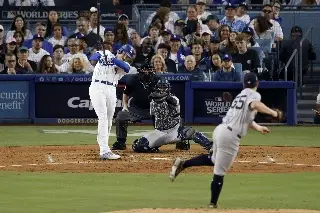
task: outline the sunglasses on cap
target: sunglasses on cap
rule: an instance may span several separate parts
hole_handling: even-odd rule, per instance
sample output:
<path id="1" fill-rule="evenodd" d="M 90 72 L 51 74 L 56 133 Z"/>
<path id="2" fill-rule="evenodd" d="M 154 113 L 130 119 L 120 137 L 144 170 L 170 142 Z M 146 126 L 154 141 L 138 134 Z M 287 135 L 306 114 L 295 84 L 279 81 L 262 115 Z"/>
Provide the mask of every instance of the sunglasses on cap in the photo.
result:
<path id="1" fill-rule="evenodd" d="M 268 14 L 274 12 L 271 10 L 262 10 L 262 12 Z"/>

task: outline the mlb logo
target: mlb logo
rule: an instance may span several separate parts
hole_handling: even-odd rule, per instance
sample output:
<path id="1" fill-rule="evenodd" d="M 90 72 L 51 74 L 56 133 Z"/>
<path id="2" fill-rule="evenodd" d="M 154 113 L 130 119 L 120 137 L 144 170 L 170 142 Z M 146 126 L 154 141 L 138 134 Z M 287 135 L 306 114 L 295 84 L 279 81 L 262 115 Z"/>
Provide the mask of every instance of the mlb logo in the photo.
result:
<path id="1" fill-rule="evenodd" d="M 3 11 L 2 14 L 2 18 L 7 19 L 13 19 L 17 14 L 17 12 L 15 11 Z"/>
<path id="2" fill-rule="evenodd" d="M 215 101 L 221 102 L 222 101 L 222 97 L 215 97 Z"/>

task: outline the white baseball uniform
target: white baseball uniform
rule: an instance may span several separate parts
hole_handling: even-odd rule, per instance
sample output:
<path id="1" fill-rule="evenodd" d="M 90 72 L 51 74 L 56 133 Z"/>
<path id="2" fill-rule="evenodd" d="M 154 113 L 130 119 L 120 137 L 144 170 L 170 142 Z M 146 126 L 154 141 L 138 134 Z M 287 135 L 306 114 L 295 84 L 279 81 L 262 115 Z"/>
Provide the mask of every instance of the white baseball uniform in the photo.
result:
<path id="1" fill-rule="evenodd" d="M 105 50 L 105 58 L 102 51 L 97 51 L 100 55 L 98 62 L 95 67 L 94 70 L 91 84 L 89 88 L 89 93 L 92 105 L 98 117 L 98 132 L 97 141 L 99 145 L 100 149 L 100 155 L 106 154 L 111 151 L 108 144 L 109 137 L 116 105 L 117 100 L 116 93 L 116 89 L 118 82 L 129 70 L 124 70 L 117 66 L 113 59 L 116 57 L 109 50 Z M 130 67 L 126 62 L 120 61 L 124 64 Z"/>
<path id="2" fill-rule="evenodd" d="M 231 106 L 223 120 L 222 124 L 218 125 L 215 129 L 213 133 L 213 151 L 211 159 L 214 164 L 214 174 L 217 175 L 224 176 L 225 174 L 231 166 L 233 161 L 237 155 L 239 149 L 240 139 L 246 135 L 248 130 L 249 125 L 253 122 L 257 112 L 250 108 L 250 103 L 253 101 L 261 101 L 261 95 L 257 92 L 251 89 L 247 88 L 241 91 L 233 101 Z"/>

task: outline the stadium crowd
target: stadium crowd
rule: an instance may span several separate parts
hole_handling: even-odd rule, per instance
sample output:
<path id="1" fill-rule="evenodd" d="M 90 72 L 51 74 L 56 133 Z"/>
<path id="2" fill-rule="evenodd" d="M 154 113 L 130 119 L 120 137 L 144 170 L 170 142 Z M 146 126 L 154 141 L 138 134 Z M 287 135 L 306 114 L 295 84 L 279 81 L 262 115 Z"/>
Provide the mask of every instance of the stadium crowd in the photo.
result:
<path id="1" fill-rule="evenodd" d="M 90 17 L 79 17 L 76 22 L 77 28 L 74 32 L 68 32 L 67 28 L 61 24 L 56 11 L 50 11 L 47 23 L 37 23 L 33 32 L 26 28 L 26 20 L 19 14 L 13 20 L 10 29 L 6 29 L 0 24 L 0 74 L 42 74 L 46 73 L 75 74 L 91 74 L 97 61 L 90 57 L 102 44 L 105 49 L 115 53 L 123 44 L 130 44 L 135 47 L 137 53 L 135 58 L 132 62 L 132 68 L 131 73 L 135 73 L 140 66 L 146 63 L 152 63 L 156 73 L 192 73 L 192 80 L 203 81 L 240 81 L 244 73 L 255 72 L 259 74 L 260 78 L 267 80 L 283 78 L 283 71 L 278 69 L 278 64 L 287 62 L 294 49 L 299 48 L 299 40 L 303 36 L 302 28 L 293 25 L 289 41 L 283 41 L 282 19 L 280 13 L 282 5 L 278 2 L 263 5 L 259 17 L 250 17 L 247 12 L 250 8 L 246 3 L 242 3 L 237 6 L 228 2 L 224 7 L 226 16 L 220 20 L 216 15 L 207 10 L 207 0 L 196 0 L 195 4 L 188 6 L 185 20 L 180 19 L 176 13 L 171 11 L 171 4 L 170 0 L 163 0 L 156 12 L 152 13 L 146 22 L 148 26 L 145 33 L 129 27 L 129 17 L 125 14 L 120 15 L 117 23 L 114 27 L 100 26 L 101 31 L 97 32 L 98 15 L 95 7 L 90 8 Z M 308 61 L 314 57 L 314 52 L 310 41 L 305 40 L 303 62 L 303 68 L 304 74 L 308 69 Z M 293 79 L 293 70 L 289 66 L 288 81 Z"/>

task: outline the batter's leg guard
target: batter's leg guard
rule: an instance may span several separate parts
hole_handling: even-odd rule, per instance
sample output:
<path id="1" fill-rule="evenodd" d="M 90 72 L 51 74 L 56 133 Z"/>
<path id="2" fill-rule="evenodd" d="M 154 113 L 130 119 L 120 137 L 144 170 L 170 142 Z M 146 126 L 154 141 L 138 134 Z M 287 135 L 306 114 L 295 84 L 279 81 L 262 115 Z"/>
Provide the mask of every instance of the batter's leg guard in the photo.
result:
<path id="1" fill-rule="evenodd" d="M 216 175 L 215 174 L 211 183 L 211 198 L 210 205 L 218 206 L 217 205 L 217 204 L 221 190 L 222 190 L 224 176 Z"/>
<path id="2" fill-rule="evenodd" d="M 182 140 L 184 141 L 180 141 L 176 143 L 176 149 L 181 150 L 189 150 L 190 149 L 190 145 L 189 140 Z"/>
<path id="3" fill-rule="evenodd" d="M 196 143 L 197 143 L 203 147 L 208 151 L 212 148 L 213 142 L 212 142 L 203 134 L 199 132 L 195 132 L 193 136 L 192 135 L 192 140 Z"/>
<path id="4" fill-rule="evenodd" d="M 157 148 L 150 148 L 149 146 L 149 142 L 147 138 L 143 137 L 140 138 L 135 140 L 132 145 L 132 149 L 134 152 L 141 153 L 145 153 L 156 152 Z"/>

